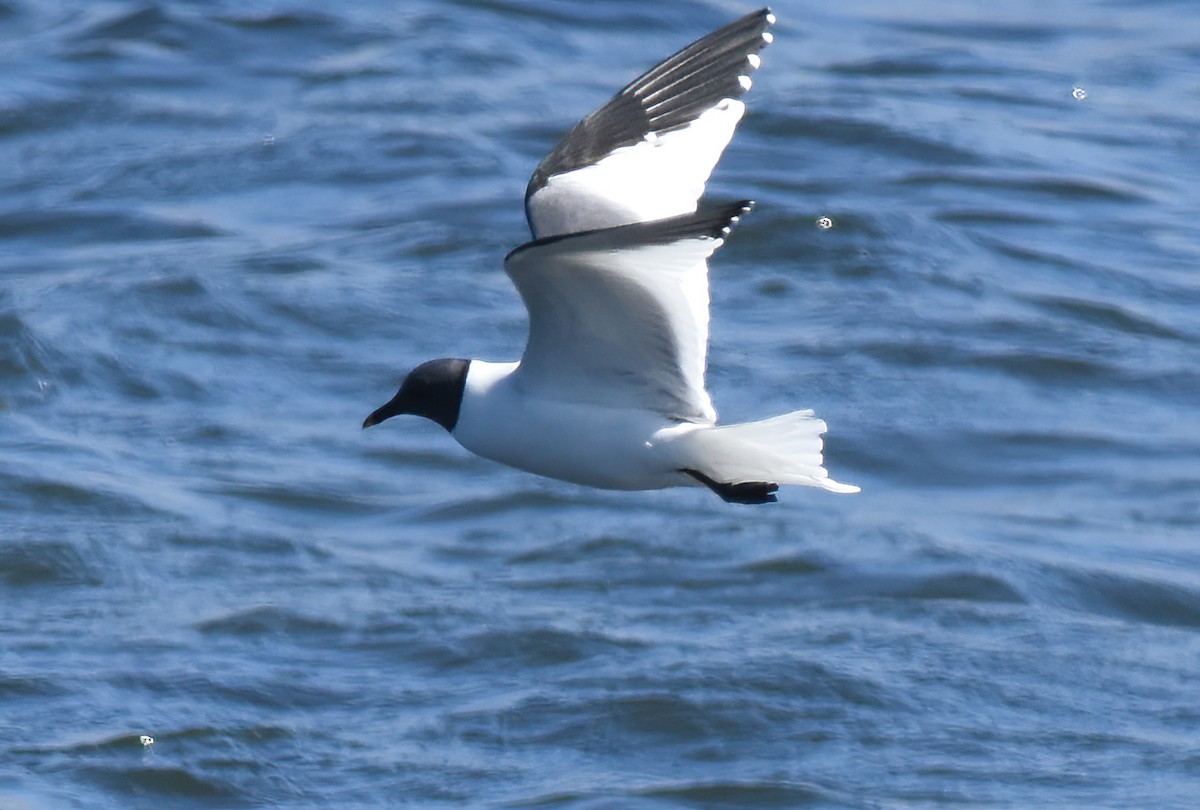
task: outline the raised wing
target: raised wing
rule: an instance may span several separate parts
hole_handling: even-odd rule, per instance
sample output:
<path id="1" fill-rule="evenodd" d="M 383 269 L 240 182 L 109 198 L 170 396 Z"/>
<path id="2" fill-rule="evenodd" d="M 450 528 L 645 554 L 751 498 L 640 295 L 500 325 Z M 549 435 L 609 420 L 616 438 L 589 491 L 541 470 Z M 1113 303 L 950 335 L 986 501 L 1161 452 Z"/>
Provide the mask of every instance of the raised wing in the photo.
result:
<path id="1" fill-rule="evenodd" d="M 776 20 L 766 7 L 712 32 L 655 66 L 574 127 L 536 169 L 526 190 L 526 213 L 533 236 L 541 238 L 681 215 L 695 211 L 708 179 L 745 111 L 739 99 L 751 86 L 750 75 L 760 64 L 758 52 L 772 40 L 767 30 Z"/>
<path id="2" fill-rule="evenodd" d="M 553 400 L 649 409 L 680 421 L 714 424 L 717 418 L 704 384 L 709 314 L 707 260 L 753 203 L 743 200 L 668 219 L 537 240 L 514 250 L 506 259 L 505 267 L 527 306 L 530 325 L 527 345 L 515 378 L 529 393 Z"/>

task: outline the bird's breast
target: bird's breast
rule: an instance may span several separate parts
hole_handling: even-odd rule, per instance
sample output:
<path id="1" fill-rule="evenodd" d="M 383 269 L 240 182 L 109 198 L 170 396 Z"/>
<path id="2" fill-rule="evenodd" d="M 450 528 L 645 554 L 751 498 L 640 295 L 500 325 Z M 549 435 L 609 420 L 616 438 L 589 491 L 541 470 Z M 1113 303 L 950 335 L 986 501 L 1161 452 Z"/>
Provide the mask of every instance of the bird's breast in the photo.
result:
<path id="1" fill-rule="evenodd" d="M 540 397 L 522 389 L 513 375 L 517 364 L 482 364 L 471 361 L 459 422 L 453 434 L 462 446 L 477 455 L 528 472 L 590 486 L 612 489 L 654 489 L 678 484 L 678 474 L 652 438 L 670 423 L 663 416 L 638 409 L 603 407 Z"/>

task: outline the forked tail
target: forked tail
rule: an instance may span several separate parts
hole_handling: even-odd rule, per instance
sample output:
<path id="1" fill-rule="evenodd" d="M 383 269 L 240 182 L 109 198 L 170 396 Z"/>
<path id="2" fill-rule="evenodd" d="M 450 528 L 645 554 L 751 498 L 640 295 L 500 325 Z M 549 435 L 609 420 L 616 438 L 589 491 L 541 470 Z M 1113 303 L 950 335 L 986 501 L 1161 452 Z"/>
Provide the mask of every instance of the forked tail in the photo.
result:
<path id="1" fill-rule="evenodd" d="M 834 481 L 823 466 L 821 434 L 828 428 L 811 410 L 801 410 L 764 420 L 693 431 L 684 438 L 685 469 L 695 478 L 726 497 L 723 491 L 736 492 L 738 487 L 748 484 L 785 484 L 815 487 L 838 493 L 856 493 L 860 487 Z M 753 502 L 775 500 L 772 495 Z"/>

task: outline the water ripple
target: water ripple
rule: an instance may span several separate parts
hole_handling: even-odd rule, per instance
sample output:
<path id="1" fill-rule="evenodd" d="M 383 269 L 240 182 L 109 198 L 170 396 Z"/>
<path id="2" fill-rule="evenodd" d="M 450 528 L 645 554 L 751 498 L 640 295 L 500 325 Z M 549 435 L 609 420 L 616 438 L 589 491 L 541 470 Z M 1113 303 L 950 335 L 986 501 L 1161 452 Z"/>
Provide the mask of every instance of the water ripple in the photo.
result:
<path id="1" fill-rule="evenodd" d="M 1157 581 L 1135 576 L 1102 571 L 1079 571 L 1063 573 L 1065 582 L 1074 592 L 1076 598 L 1090 610 L 1138 622 L 1200 629 L 1200 588 L 1166 581 Z"/>
<path id="2" fill-rule="evenodd" d="M 1001 191 L 1018 195 L 1022 198 L 1045 196 L 1063 202 L 1079 202 L 1088 201 L 1122 203 L 1145 203 L 1151 200 L 1148 190 L 1115 180 L 1049 175 L 1041 173 L 1011 175 L 987 171 L 919 171 L 906 174 L 896 181 L 899 185 L 916 187 L 956 186 L 965 189 L 980 189 L 994 192 Z"/>
<path id="3" fill-rule="evenodd" d="M 273 606 L 261 606 L 235 612 L 228 615 L 205 620 L 196 624 L 196 629 L 204 633 L 225 634 L 239 636 L 270 634 L 282 634 L 292 636 L 301 636 L 342 632 L 344 627 L 323 617 L 310 617 Z"/>
<path id="4" fill-rule="evenodd" d="M 202 238 L 220 236 L 220 231 L 203 222 L 181 221 L 124 211 L 80 210 L 70 213 L 60 209 L 51 212 L 28 211 L 0 214 L 0 239 L 42 240 L 46 239 L 77 244 L 92 244 L 109 241 L 121 242 Z"/>
<path id="5" fill-rule="evenodd" d="M 106 765 L 102 766 L 84 766 L 79 771 L 79 775 L 97 787 L 129 795 L 149 795 L 161 800 L 207 800 L 237 801 L 243 797 L 235 785 L 212 776 L 201 776 L 190 768 L 174 766 L 117 767 Z"/>
<path id="6" fill-rule="evenodd" d="M 10 537 L 0 549 L 0 576 L 8 586 L 25 586 L 45 584 L 98 586 L 104 582 L 105 565 L 94 547 L 64 540 L 49 539 L 27 540 L 15 540 Z"/>

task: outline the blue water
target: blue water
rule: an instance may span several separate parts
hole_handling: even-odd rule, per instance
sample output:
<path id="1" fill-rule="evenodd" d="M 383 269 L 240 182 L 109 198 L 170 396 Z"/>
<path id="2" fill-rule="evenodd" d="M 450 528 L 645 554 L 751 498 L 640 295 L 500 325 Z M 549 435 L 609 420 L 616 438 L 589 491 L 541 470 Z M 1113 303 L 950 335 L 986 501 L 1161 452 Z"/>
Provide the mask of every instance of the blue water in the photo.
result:
<path id="1" fill-rule="evenodd" d="M 760 201 L 714 264 L 710 387 L 724 420 L 739 421 L 810 406 L 828 421 L 827 462 L 834 477 L 864 487 L 856 497 L 789 488 L 775 507 L 731 507 L 701 489 L 615 494 L 539 479 L 467 456 L 432 423 L 399 419 L 364 434 L 358 426 L 415 363 L 437 355 L 515 359 L 524 343 L 525 314 L 499 263 L 527 235 L 520 200 L 530 171 L 569 125 L 654 61 L 753 6 L 727 2 L 407 0 L 403 3 L 0 1 L 0 808 L 496 807 L 599 808 L 1193 806 L 1200 786 L 1200 22 L 1192 3 L 1155 0 L 984 3 L 784 0 L 738 136 L 710 185 L 712 195 Z"/>

